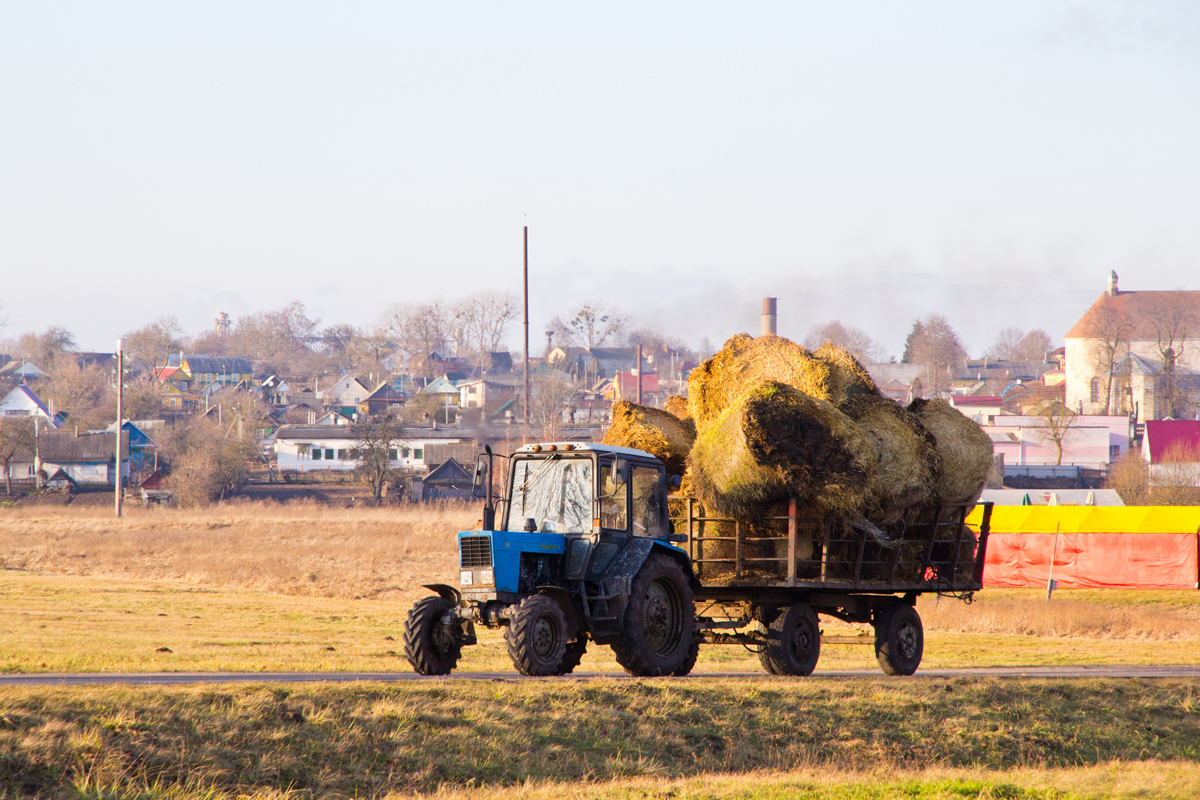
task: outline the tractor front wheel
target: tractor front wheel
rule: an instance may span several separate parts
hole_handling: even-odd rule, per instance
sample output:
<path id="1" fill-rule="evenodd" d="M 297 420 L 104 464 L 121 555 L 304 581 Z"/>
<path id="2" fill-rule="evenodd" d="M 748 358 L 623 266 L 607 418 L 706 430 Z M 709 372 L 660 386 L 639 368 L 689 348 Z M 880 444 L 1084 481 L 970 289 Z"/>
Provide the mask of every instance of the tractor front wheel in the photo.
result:
<path id="1" fill-rule="evenodd" d="M 508 654 L 517 670 L 524 675 L 537 676 L 559 675 L 567 648 L 567 622 L 565 614 L 557 602 L 545 595 L 534 595 L 524 599 L 513 609 L 505 635 Z"/>
<path id="2" fill-rule="evenodd" d="M 462 643 L 457 624 L 447 620 L 447 615 L 454 607 L 454 602 L 439 596 L 421 598 L 408 613 L 403 637 L 405 656 L 416 672 L 423 675 L 445 675 L 450 673 L 461 656 Z"/>

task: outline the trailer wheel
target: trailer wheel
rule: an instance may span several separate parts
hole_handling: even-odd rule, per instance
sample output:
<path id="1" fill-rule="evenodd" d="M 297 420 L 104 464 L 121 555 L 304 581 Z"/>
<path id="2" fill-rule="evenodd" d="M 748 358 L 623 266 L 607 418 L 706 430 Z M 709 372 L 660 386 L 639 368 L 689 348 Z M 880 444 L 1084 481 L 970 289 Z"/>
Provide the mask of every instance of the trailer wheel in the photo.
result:
<path id="1" fill-rule="evenodd" d="M 461 656 L 462 645 L 456 625 L 446 624 L 444 620 L 447 612 L 454 608 L 453 602 L 440 596 L 424 597 L 416 603 L 408 614 L 403 635 L 405 656 L 416 672 L 423 675 L 445 675 L 450 673 Z"/>
<path id="2" fill-rule="evenodd" d="M 904 603 L 895 603 L 882 610 L 875 621 L 875 649 L 877 660 L 884 673 L 890 675 L 913 675 L 917 669 L 923 656 L 923 626 L 916 608 Z"/>
<path id="3" fill-rule="evenodd" d="M 693 594 L 681 567 L 668 556 L 652 552 L 633 579 L 624 619 L 623 635 L 620 640 L 612 645 L 617 660 L 630 674 L 638 676 L 659 676 L 681 674 L 690 668 L 689 657 L 696 644 L 694 635 L 695 615 Z"/>
<path id="4" fill-rule="evenodd" d="M 564 612 L 557 602 L 544 595 L 532 595 L 521 601 L 512 612 L 505 636 L 508 654 L 517 670 L 524 675 L 545 676 L 559 674 L 567 647 L 567 622 Z"/>
<path id="5" fill-rule="evenodd" d="M 570 674 L 579 665 L 587 647 L 587 635 L 581 632 L 576 640 L 567 644 L 563 657 L 558 669 L 555 674 L 562 675 Z"/>
<path id="6" fill-rule="evenodd" d="M 759 653 L 760 662 L 769 674 L 784 676 L 809 676 L 814 670 L 820 656 L 820 629 L 817 615 L 808 605 L 795 604 L 785 608 L 771 622 L 768 629 L 767 643 Z"/>

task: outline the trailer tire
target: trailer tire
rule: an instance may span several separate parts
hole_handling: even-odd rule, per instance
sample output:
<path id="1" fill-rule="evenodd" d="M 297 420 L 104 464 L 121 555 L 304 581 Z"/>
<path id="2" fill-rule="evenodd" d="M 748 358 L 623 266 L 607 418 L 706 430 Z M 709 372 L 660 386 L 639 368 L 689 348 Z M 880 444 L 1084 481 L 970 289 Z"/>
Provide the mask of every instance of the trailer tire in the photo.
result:
<path id="1" fill-rule="evenodd" d="M 794 604 L 781 609 L 768 626 L 767 642 L 759 654 L 760 662 L 769 674 L 781 676 L 808 676 L 813 672 L 820 656 L 820 630 L 818 616 L 808 605 Z"/>
<path id="2" fill-rule="evenodd" d="M 505 635 L 507 650 L 513 664 L 521 674 L 532 676 L 547 676 L 559 674 L 567 647 L 567 622 L 565 614 L 557 602 L 545 595 L 532 595 L 521 601 L 512 612 Z"/>
<path id="3" fill-rule="evenodd" d="M 884 673 L 888 675 L 911 675 L 915 673 L 923 657 L 923 626 L 918 613 L 913 606 L 898 602 L 884 608 L 877 617 L 875 624 L 875 649 L 877 660 Z"/>
<path id="4" fill-rule="evenodd" d="M 625 612 L 622 637 L 612 645 L 617 661 L 630 674 L 643 677 L 674 675 L 690 669 L 689 659 L 695 646 L 695 613 L 693 592 L 682 569 L 674 559 L 659 553 L 651 553 L 631 582 L 631 590 Z"/>
<path id="5" fill-rule="evenodd" d="M 454 602 L 440 596 L 424 597 L 416 603 L 409 612 L 405 625 L 403 640 L 406 658 L 419 675 L 445 675 L 451 672 L 461 656 L 462 645 L 457 626 L 447 625 L 443 621 L 447 612 L 454 608 Z"/>
<path id="6" fill-rule="evenodd" d="M 576 640 L 567 644 L 563 657 L 556 674 L 561 675 L 566 675 L 572 673 L 574 669 L 578 667 L 585 652 L 587 647 L 587 635 L 581 632 Z"/>

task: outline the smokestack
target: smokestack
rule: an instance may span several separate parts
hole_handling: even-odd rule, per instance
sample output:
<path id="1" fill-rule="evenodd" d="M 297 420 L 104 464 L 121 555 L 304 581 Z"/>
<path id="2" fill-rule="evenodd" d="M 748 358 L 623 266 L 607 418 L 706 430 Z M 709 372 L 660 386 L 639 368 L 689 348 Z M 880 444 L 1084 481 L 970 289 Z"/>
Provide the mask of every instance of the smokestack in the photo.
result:
<path id="1" fill-rule="evenodd" d="M 762 322 L 762 335 L 776 334 L 777 330 L 777 299 L 773 297 L 763 298 Z"/>
<path id="2" fill-rule="evenodd" d="M 1118 286 L 1118 276 L 1115 270 L 1110 272 L 1108 279 L 1107 295 L 1111 296 L 1115 296 L 1119 293 Z"/>

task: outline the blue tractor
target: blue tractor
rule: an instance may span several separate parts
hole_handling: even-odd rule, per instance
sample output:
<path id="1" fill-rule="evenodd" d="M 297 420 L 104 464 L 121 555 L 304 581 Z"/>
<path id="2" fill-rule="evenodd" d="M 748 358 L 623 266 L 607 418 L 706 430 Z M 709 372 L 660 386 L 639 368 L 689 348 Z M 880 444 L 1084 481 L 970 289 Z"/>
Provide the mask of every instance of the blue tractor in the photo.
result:
<path id="1" fill-rule="evenodd" d="M 494 456 L 490 450 L 477 462 L 475 486 L 487 498 L 480 530 L 459 533 L 459 586 L 427 585 L 436 595 L 419 600 L 408 615 L 404 636 L 405 656 L 420 675 L 447 675 L 456 665 L 463 646 L 475 643 L 475 624 L 505 628 L 505 642 L 513 664 L 522 674 L 544 676 L 570 673 L 580 662 L 589 640 L 612 647 L 620 664 L 632 674 L 645 676 L 684 675 L 694 666 L 699 643 L 695 627 L 694 591 L 699 588 L 688 553 L 675 544 L 687 538 L 673 535 L 668 517 L 668 480 L 662 463 L 644 451 L 593 444 L 552 443 L 523 446 L 510 457 L 505 491 L 497 512 L 491 493 Z"/>
<path id="2" fill-rule="evenodd" d="M 676 519 L 668 516 L 669 481 L 663 464 L 645 451 L 594 444 L 548 443 L 523 446 L 509 458 L 502 498 L 494 505 L 492 491 L 495 456 L 489 450 L 476 462 L 475 494 L 487 498 L 479 530 L 458 533 L 459 586 L 427 585 L 436 594 L 418 601 L 408 615 L 404 637 L 405 656 L 420 675 L 447 675 L 456 666 L 464 646 L 476 643 L 475 626 L 502 627 L 512 664 L 523 674 L 542 676 L 568 674 L 578 666 L 589 641 L 611 646 L 620 665 L 637 676 L 685 675 L 694 667 L 700 643 L 742 645 L 757 652 L 764 669 L 775 675 L 809 675 L 817 664 L 822 643 L 874 644 L 877 661 L 887 675 L 912 675 L 923 656 L 923 627 L 915 606 L 919 594 L 934 593 L 968 599 L 981 588 L 991 507 L 985 503 L 974 528 L 965 522 L 975 503 L 919 505 L 885 522 L 826 515 L 795 497 L 788 500 L 786 514 L 739 520 L 709 516 L 695 498 L 675 497 Z M 874 635 L 823 637 L 817 615 L 874 627 Z"/>

